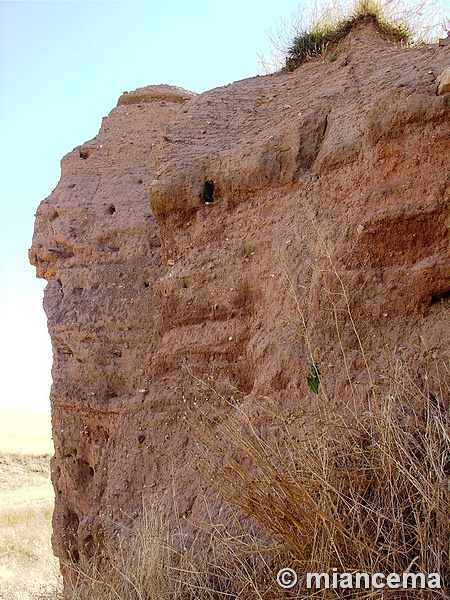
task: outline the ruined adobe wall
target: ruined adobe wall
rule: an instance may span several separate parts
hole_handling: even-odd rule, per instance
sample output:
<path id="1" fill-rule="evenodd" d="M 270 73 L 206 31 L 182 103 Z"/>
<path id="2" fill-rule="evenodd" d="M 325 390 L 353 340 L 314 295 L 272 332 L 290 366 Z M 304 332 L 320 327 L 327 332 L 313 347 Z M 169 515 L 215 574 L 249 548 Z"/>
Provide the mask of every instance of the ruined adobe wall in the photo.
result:
<path id="1" fill-rule="evenodd" d="M 258 413 L 258 398 L 269 397 L 287 412 L 315 401 L 305 379 L 312 360 L 319 362 L 323 387 L 334 404 L 343 406 L 357 395 L 362 405 L 370 389 L 387 386 L 386 369 L 397 361 L 408 364 L 418 383 L 432 361 L 449 358 L 450 320 L 450 283 L 449 94 L 438 95 L 436 79 L 450 64 L 450 47 L 399 48 L 370 25 L 356 27 L 331 56 L 304 65 L 295 71 L 246 80 L 199 95 L 166 86 L 149 87 L 122 96 L 95 138 L 64 157 L 60 184 L 39 206 L 30 258 L 39 276 L 48 279 L 44 302 L 54 353 L 51 399 L 55 453 L 51 472 L 56 493 L 53 546 L 62 562 L 91 552 L 98 532 L 137 515 L 153 493 L 163 494 L 167 513 L 173 516 L 173 497 L 187 524 L 222 519 L 223 503 L 194 464 L 196 441 L 185 425 L 188 409 L 208 412 L 210 406 L 221 404 L 213 389 L 230 401 L 222 410 L 222 418 L 229 418 L 234 401 L 263 427 L 265 417 Z M 186 524 L 188 544 L 196 529 Z"/>

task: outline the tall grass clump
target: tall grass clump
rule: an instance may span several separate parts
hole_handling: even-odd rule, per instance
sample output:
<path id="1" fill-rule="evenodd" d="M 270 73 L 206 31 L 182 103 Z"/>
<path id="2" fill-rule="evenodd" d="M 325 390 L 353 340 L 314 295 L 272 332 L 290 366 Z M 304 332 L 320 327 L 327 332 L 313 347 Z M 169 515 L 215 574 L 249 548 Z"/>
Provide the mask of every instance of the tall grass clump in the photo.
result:
<path id="1" fill-rule="evenodd" d="M 269 33 L 271 50 L 271 58 L 259 57 L 265 73 L 281 69 L 292 70 L 308 60 L 319 57 L 331 46 L 346 36 L 358 21 L 371 20 L 376 23 L 379 29 L 395 40 L 407 45 L 419 43 L 434 43 L 446 30 L 446 13 L 449 7 L 445 0 L 437 0 L 433 3 L 429 0 L 344 0 L 338 3 L 318 2 L 309 6 L 307 10 L 291 15 L 290 20 L 283 20 Z"/>
<path id="2" fill-rule="evenodd" d="M 227 600 L 238 597 L 244 600 L 263 600 L 258 589 L 271 571 L 266 561 L 270 554 L 266 540 L 262 540 L 248 531 L 244 533 L 238 524 L 232 528 L 240 533 L 231 534 L 223 524 L 207 523 L 200 532 L 204 544 L 193 549 L 187 549 L 184 544 L 184 531 L 172 523 L 170 529 L 157 502 L 143 508 L 141 517 L 131 520 L 130 527 L 115 523 L 116 536 L 108 541 L 103 540 L 91 557 L 82 556 L 80 562 L 70 565 L 71 574 L 66 577 L 66 600 Z"/>
<path id="3" fill-rule="evenodd" d="M 181 555 L 174 550 L 171 535 L 156 504 L 149 507 L 144 507 L 140 518 L 133 520 L 130 526 L 115 524 L 116 535 L 108 540 L 99 540 L 92 556 L 82 556 L 79 562 L 71 565 L 71 576 L 66 577 L 66 592 L 69 600 L 146 600 L 181 599 L 190 585 L 200 585 L 195 572 L 179 560 Z"/>
<path id="4" fill-rule="evenodd" d="M 212 454 L 202 463 L 224 498 L 260 523 L 280 545 L 279 566 L 292 566 L 299 574 L 331 572 L 334 567 L 341 573 L 422 573 L 427 576 L 439 572 L 442 588 L 435 590 L 391 590 L 384 590 L 385 598 L 449 598 L 450 589 L 450 414 L 442 399 L 417 386 L 404 374 L 396 373 L 390 392 L 372 403 L 370 410 L 352 418 L 344 417 L 329 405 L 323 396 L 315 415 L 305 415 L 294 424 L 282 415 L 274 424 L 274 437 L 260 436 L 243 412 L 238 412 L 235 418 L 214 426 L 214 433 L 203 439 Z M 302 588 L 300 583 L 297 597 L 336 598 L 336 589 L 310 590 Z M 366 589 L 352 590 L 351 599 L 372 597 Z M 441 389 L 448 403 L 449 387 L 442 384 Z"/>
<path id="5" fill-rule="evenodd" d="M 386 5 L 377 0 L 358 0 L 350 13 L 344 17 L 340 13 L 342 12 L 334 6 L 327 6 L 317 18 L 308 30 L 300 31 L 293 40 L 288 52 L 286 63 L 287 68 L 291 70 L 297 67 L 304 62 L 320 55 L 327 49 L 329 45 L 337 43 L 348 34 L 357 22 L 371 20 L 376 23 L 379 29 L 397 41 L 407 43 L 413 40 L 413 32 L 406 17 L 402 18 L 389 13 Z"/>

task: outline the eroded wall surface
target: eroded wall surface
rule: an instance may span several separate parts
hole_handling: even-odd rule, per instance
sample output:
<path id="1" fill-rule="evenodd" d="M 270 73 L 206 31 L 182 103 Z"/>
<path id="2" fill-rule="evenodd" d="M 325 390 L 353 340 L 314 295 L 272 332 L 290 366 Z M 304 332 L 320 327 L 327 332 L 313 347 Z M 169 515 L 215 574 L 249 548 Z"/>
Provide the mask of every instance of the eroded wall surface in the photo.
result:
<path id="1" fill-rule="evenodd" d="M 320 365 L 321 383 L 332 403 L 344 406 L 356 397 L 362 406 L 371 390 L 388 386 L 387 371 L 396 363 L 408 364 L 412 377 L 420 381 L 432 363 L 449 358 L 450 320 L 450 154 L 449 93 L 438 95 L 436 79 L 449 65 L 450 47 L 399 48 L 369 24 L 356 27 L 330 56 L 304 65 L 295 71 L 242 81 L 198 95 L 167 86 L 148 87 L 122 96 L 95 138 L 64 157 L 60 183 L 38 209 L 30 259 L 48 283 L 44 301 L 54 353 L 51 397 L 55 454 L 51 467 L 56 496 L 53 545 L 62 562 L 91 553 L 98 533 L 139 514 L 144 503 L 156 493 L 162 496 L 170 519 L 175 497 L 179 516 L 186 517 L 186 543 L 195 538 L 195 524 L 207 518 L 220 521 L 224 504 L 195 465 L 196 438 L 185 424 L 197 410 L 206 412 L 214 405 L 226 420 L 236 404 L 264 428 L 266 418 L 256 407 L 264 396 L 288 412 L 316 401 L 305 380 L 313 360 Z"/>

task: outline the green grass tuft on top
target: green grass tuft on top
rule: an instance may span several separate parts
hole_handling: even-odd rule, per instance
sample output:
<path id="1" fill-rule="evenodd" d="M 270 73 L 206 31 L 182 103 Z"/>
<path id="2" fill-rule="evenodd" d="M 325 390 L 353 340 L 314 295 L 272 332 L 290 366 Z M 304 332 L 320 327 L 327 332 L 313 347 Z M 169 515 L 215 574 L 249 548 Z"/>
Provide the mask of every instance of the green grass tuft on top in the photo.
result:
<path id="1" fill-rule="evenodd" d="M 340 15 L 338 10 L 330 5 L 324 8 L 308 29 L 302 30 L 294 39 L 288 50 L 286 61 L 286 70 L 291 71 L 307 61 L 323 54 L 331 44 L 335 44 L 348 35 L 357 22 L 370 21 L 375 23 L 381 31 L 400 42 L 409 43 L 413 40 L 413 31 L 406 18 L 390 16 L 380 1 L 376 0 L 358 0 L 348 15 L 344 17 Z"/>

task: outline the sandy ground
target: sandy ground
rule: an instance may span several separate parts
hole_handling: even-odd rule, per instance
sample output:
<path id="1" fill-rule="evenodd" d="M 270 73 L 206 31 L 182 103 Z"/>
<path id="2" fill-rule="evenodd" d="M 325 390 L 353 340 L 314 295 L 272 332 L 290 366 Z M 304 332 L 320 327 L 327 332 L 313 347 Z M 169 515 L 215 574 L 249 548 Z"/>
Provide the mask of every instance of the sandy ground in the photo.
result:
<path id="1" fill-rule="evenodd" d="M 50 413 L 45 413 L 19 410 L 0 408 L 0 453 L 27 454 L 39 455 L 44 454 L 53 454 L 53 444 L 51 436 L 51 420 Z"/>
<path id="2" fill-rule="evenodd" d="M 38 435 L 38 425 L 42 420 L 35 421 L 33 435 L 28 434 L 30 427 L 20 427 L 13 430 L 6 427 L 7 422 L 15 423 L 14 415 L 8 415 L 12 419 L 2 419 L 2 447 L 21 451 L 17 453 L 8 453 L 0 452 L 0 600 L 55 600 L 59 598 L 60 582 L 57 559 L 53 556 L 50 541 L 52 528 L 51 521 L 54 499 L 54 494 L 50 480 L 49 455 L 40 454 L 49 449 L 49 441 L 44 429 L 44 434 Z M 34 421 L 28 421 L 28 415 L 23 425 L 29 425 Z M 28 437 L 21 439 L 22 432 L 26 432 Z M 25 418 L 22 413 L 19 423 Z"/>

